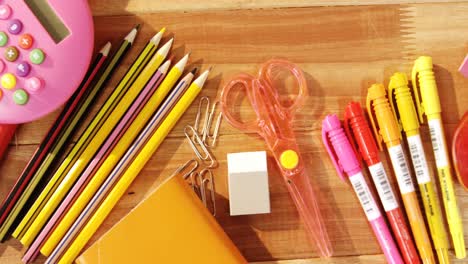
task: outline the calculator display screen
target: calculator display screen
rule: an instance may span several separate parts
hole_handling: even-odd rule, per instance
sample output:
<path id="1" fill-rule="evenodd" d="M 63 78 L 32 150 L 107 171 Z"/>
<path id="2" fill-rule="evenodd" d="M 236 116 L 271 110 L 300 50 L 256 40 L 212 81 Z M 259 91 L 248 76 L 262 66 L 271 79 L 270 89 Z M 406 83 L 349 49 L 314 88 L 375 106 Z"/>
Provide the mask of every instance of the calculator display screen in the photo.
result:
<path id="1" fill-rule="evenodd" d="M 52 39 L 53 39 L 55 43 L 59 43 L 68 36 L 70 35 L 70 32 L 66 26 L 50 5 L 49 6 L 48 0 L 24 0 L 27 5 L 49 34 Z"/>

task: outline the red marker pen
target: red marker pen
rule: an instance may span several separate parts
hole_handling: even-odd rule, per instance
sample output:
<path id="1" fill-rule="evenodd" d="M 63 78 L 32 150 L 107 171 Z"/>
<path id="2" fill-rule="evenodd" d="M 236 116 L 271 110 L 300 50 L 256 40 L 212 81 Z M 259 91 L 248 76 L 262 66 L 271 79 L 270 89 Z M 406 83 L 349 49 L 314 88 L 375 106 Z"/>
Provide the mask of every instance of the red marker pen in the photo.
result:
<path id="1" fill-rule="evenodd" d="M 371 130 L 366 120 L 362 109 L 359 103 L 355 102 L 350 102 L 346 108 L 344 115 L 344 126 L 349 139 L 356 145 L 357 144 L 359 152 L 369 168 L 372 178 L 392 229 L 394 235 L 400 249 L 402 255 L 406 263 L 421 263 L 411 235 L 406 223 L 405 218 L 396 199 L 395 194 L 389 182 L 388 177 L 379 157 L 379 151 Z"/>

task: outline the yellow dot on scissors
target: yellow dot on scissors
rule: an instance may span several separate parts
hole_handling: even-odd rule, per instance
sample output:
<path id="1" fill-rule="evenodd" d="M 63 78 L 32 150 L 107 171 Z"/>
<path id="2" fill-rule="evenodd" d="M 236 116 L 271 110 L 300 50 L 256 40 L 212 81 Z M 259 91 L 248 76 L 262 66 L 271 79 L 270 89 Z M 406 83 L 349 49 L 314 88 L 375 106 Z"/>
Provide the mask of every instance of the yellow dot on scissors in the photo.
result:
<path id="1" fill-rule="evenodd" d="M 286 169 L 292 169 L 296 168 L 299 162 L 299 157 L 297 153 L 293 150 L 285 150 L 280 156 L 280 162 L 282 166 Z"/>

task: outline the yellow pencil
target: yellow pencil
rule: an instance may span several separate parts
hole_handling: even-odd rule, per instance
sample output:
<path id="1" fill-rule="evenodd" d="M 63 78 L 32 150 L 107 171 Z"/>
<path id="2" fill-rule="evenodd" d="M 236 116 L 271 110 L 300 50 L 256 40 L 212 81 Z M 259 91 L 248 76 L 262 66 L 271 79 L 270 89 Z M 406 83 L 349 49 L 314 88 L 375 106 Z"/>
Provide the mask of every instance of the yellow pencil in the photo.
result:
<path id="1" fill-rule="evenodd" d="M 159 106 L 168 93 L 182 74 L 188 60 L 189 54 L 187 54 L 171 69 L 164 80 L 160 85 L 156 91 L 151 97 L 117 144 L 108 156 L 82 192 L 44 244 L 41 249 L 42 254 L 49 256 L 54 249 L 92 197 L 115 166 L 119 161 L 135 138 L 143 128 L 152 115 Z"/>
<path id="2" fill-rule="evenodd" d="M 93 137 L 98 131 L 104 122 L 133 83 L 137 77 L 154 54 L 164 31 L 166 31 L 163 29 L 148 43 L 117 86 L 93 120 L 88 126 L 85 132 L 81 135 L 79 140 L 56 171 L 53 176 L 16 229 L 12 236 L 21 239 L 30 226 L 53 193 L 55 191 L 65 175 L 71 168 L 73 164 L 77 161 L 79 156 L 84 150 L 81 146 L 86 146 Z"/>
<path id="3" fill-rule="evenodd" d="M 174 40 L 171 39 L 158 50 L 127 92 L 91 140 L 86 146 L 80 148 L 85 148 L 77 160 L 68 172 L 52 195 L 46 203 L 20 241 L 24 245 L 29 246 L 46 223 L 49 218 L 86 167 L 107 137 L 118 123 L 121 118 L 126 112 L 136 98 L 160 66 L 166 57 Z"/>
<path id="4" fill-rule="evenodd" d="M 152 117 L 147 123 L 145 127 L 134 141 L 115 167 L 96 192 L 93 197 L 82 211 L 78 217 L 48 258 L 46 263 L 57 263 L 63 253 L 73 241 L 75 237 L 86 223 L 100 205 L 107 195 L 112 189 L 115 184 L 120 178 L 127 168 L 147 142 L 149 138 L 164 120 L 167 114 L 171 111 L 178 101 L 178 100 L 185 92 L 196 70 L 194 69 L 184 77 L 170 93 Z"/>
<path id="5" fill-rule="evenodd" d="M 209 71 L 204 71 L 191 85 L 180 100 L 166 117 L 156 131 L 147 142 L 141 151 L 129 166 L 123 175 L 91 218 L 75 239 L 71 245 L 64 254 L 58 263 L 71 263 L 78 255 L 85 245 L 101 224 L 135 178 L 155 152 L 165 138 L 201 90 L 207 78 Z"/>

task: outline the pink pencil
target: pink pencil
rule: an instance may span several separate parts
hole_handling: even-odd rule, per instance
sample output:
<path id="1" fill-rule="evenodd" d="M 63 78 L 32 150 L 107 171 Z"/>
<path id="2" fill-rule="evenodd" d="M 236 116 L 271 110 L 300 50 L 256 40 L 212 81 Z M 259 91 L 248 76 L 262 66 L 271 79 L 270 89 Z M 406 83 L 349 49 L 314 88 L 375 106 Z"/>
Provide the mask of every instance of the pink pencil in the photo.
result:
<path id="1" fill-rule="evenodd" d="M 135 118 L 157 88 L 163 79 L 169 68 L 170 64 L 170 59 L 163 64 L 158 69 L 126 113 L 104 143 L 68 194 L 37 237 L 33 243 L 29 248 L 23 257 L 22 261 L 28 263 L 34 260 L 39 255 L 40 249 L 49 236 L 52 230 L 54 229 L 85 187 L 91 178 L 114 147 Z"/>

